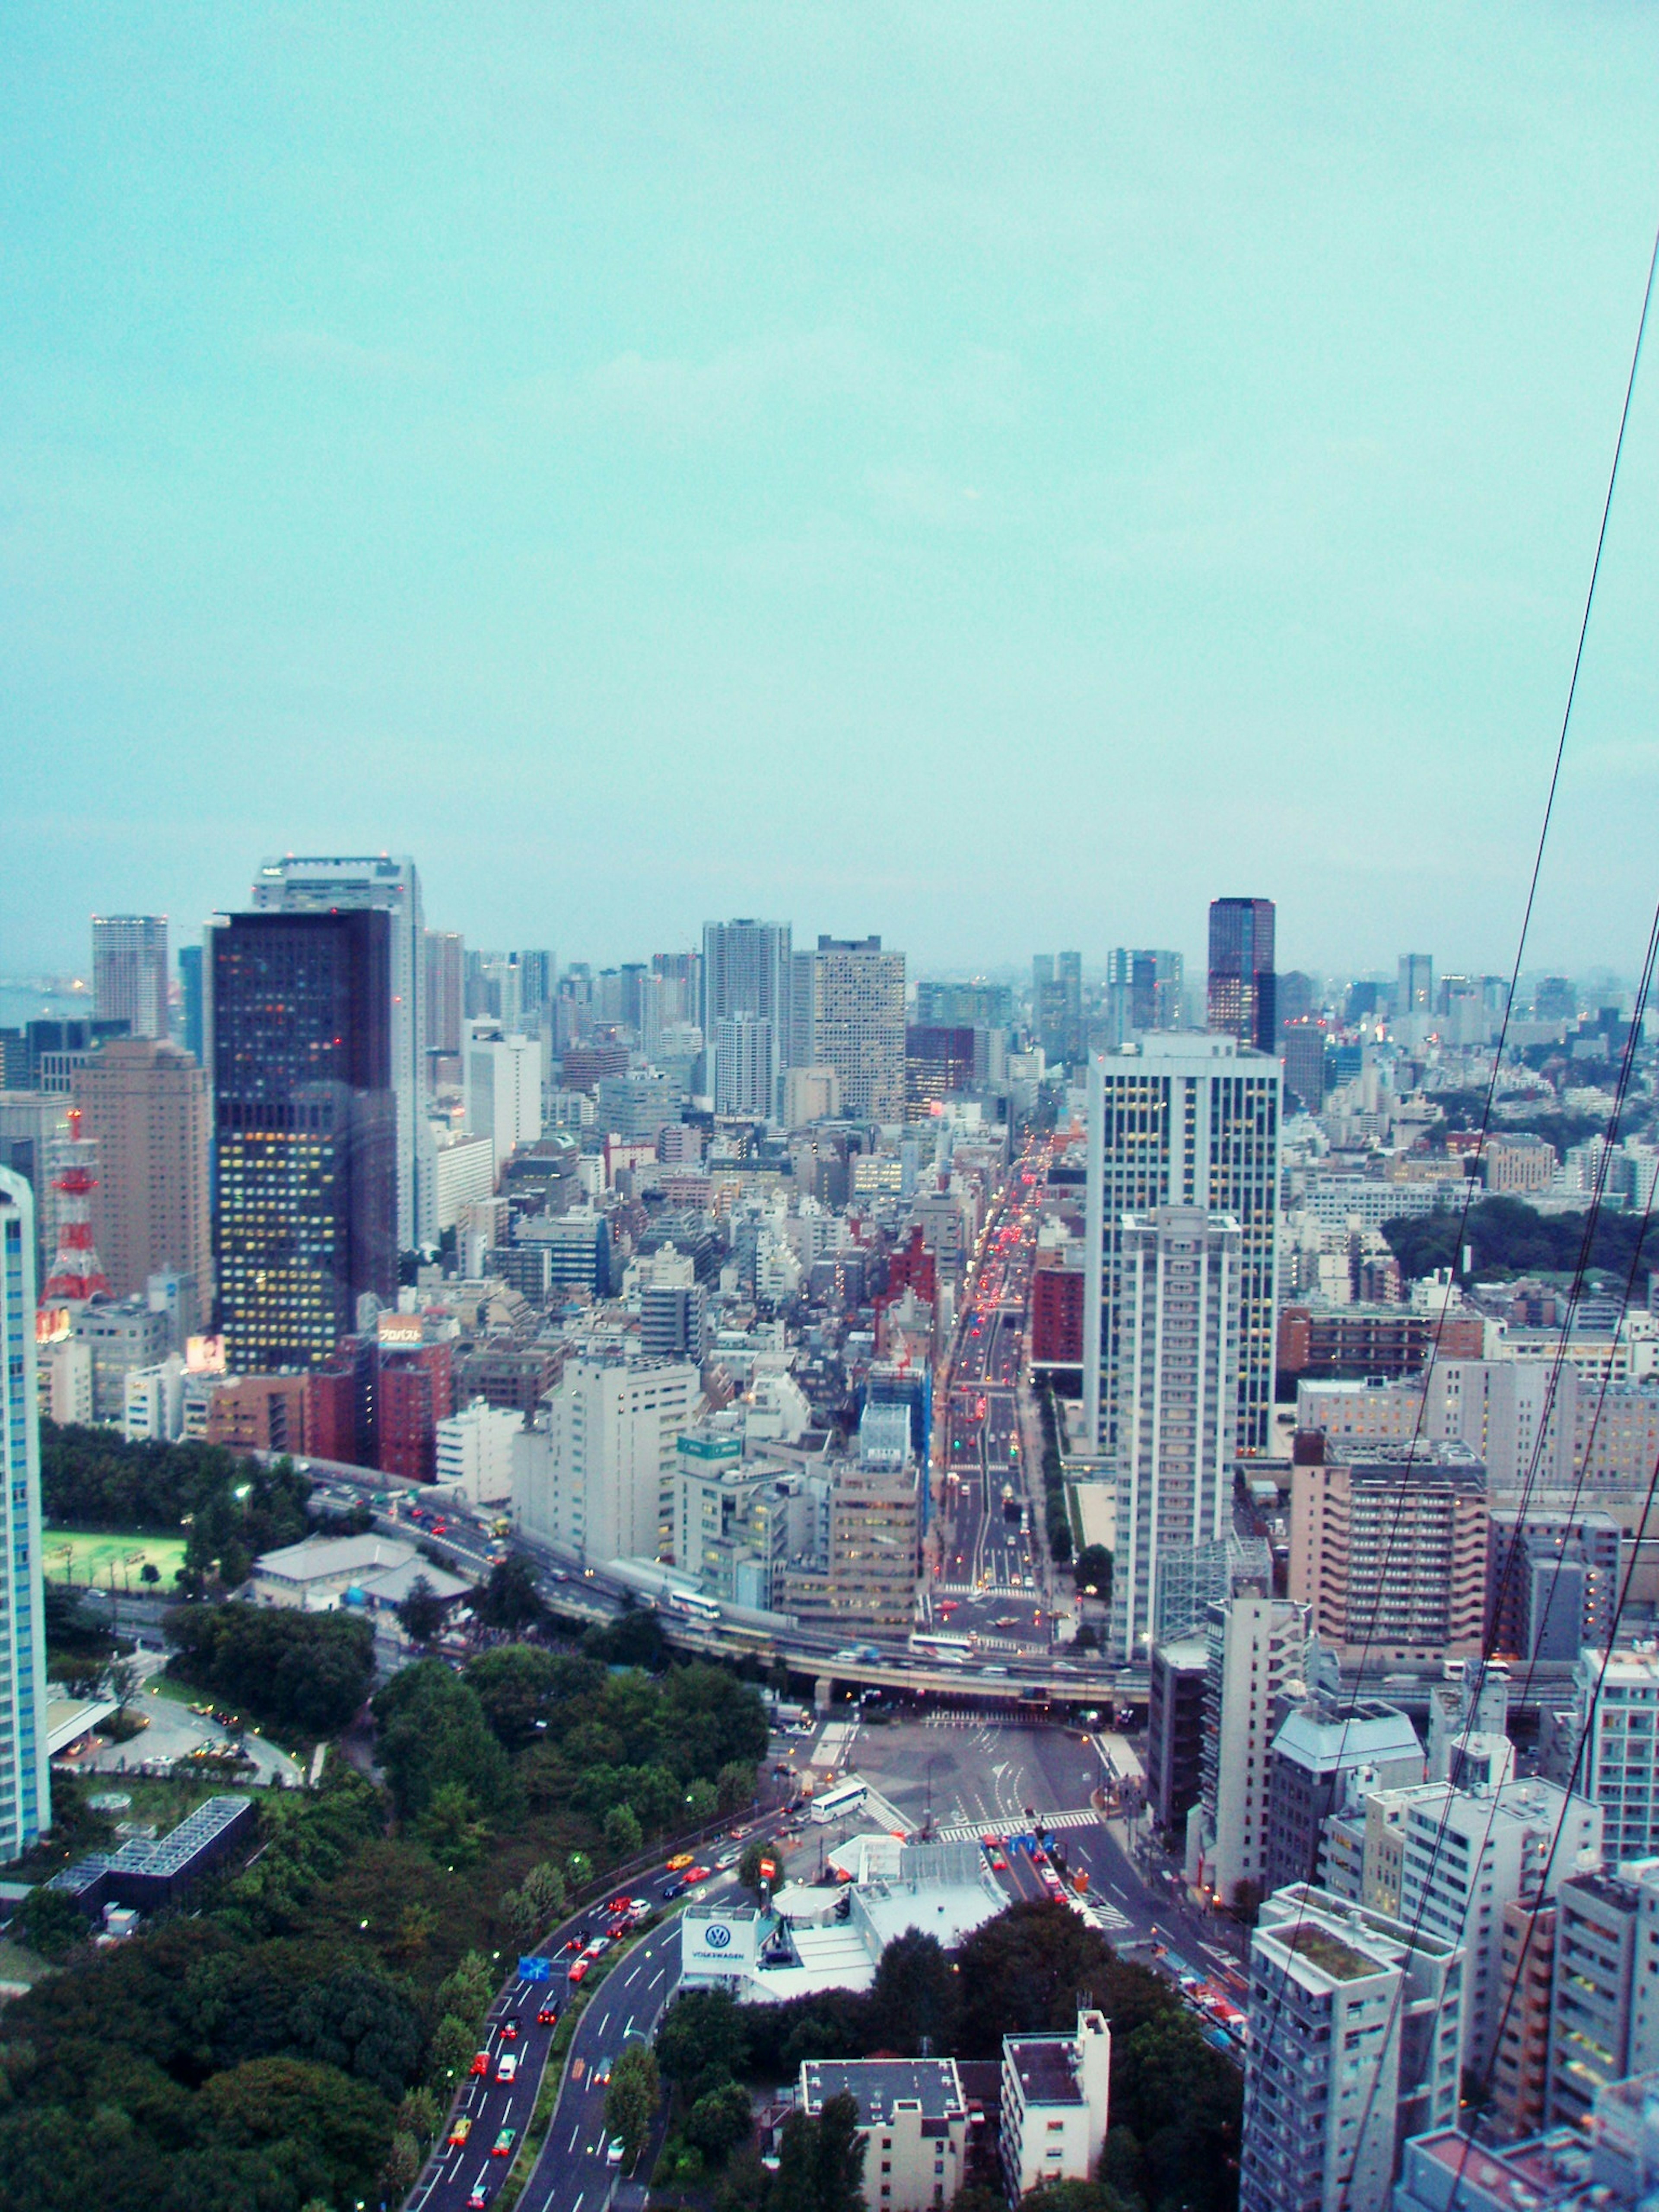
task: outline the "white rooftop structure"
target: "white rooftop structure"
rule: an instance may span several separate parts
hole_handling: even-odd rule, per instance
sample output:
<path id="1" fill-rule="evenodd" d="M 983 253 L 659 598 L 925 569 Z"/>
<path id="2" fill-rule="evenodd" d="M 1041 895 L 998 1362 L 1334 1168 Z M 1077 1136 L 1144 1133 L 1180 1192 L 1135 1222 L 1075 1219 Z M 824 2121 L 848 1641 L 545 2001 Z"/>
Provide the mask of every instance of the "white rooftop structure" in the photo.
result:
<path id="1" fill-rule="evenodd" d="M 693 1904 L 687 1908 L 681 1923 L 681 1970 L 684 1987 L 726 1988 L 741 2002 L 767 2002 L 837 1989 L 861 1990 L 870 1987 L 885 1945 L 912 1929 L 933 1935 L 949 1951 L 1005 1908 L 1007 1899 L 987 1869 L 977 1844 L 906 1844 L 884 1834 L 856 1839 L 871 1849 L 855 1854 L 856 1877 L 836 1890 L 789 1884 L 765 1911 L 749 1905 Z M 843 1845 L 834 1863 L 846 1864 L 854 1847 Z"/>
<path id="2" fill-rule="evenodd" d="M 373 1533 L 342 1537 L 314 1536 L 256 1559 L 247 1592 L 253 1603 L 310 1611 L 334 1610 L 347 1603 L 362 1603 L 372 1609 L 387 1609 L 403 1601 L 416 1579 L 423 1577 L 435 1595 L 447 1601 L 466 1592 L 471 1583 L 428 1563 L 413 1544 Z"/>

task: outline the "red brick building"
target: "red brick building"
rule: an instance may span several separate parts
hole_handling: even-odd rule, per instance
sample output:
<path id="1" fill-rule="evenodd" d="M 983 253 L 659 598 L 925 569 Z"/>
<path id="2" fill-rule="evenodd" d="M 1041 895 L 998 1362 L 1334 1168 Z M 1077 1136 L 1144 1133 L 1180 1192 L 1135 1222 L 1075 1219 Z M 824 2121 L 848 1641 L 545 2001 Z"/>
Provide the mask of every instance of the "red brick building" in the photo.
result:
<path id="1" fill-rule="evenodd" d="M 1082 1267 L 1068 1263 L 1060 1252 L 1038 1250 L 1032 1280 L 1031 1361 L 1034 1366 L 1081 1365 L 1083 1355 L 1085 1278 Z"/>
<path id="2" fill-rule="evenodd" d="M 378 1459 L 381 1471 L 422 1483 L 435 1479 L 435 1433 L 437 1424 L 453 1412 L 452 1351 L 447 1340 L 435 1343 L 380 1350 L 378 1389 Z"/>

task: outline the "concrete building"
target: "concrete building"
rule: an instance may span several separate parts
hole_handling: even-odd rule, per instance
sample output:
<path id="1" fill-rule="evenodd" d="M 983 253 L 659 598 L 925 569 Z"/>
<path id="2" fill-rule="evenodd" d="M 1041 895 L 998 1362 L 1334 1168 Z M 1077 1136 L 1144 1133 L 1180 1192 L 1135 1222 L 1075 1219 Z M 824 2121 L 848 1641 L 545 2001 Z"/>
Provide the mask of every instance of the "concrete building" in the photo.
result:
<path id="1" fill-rule="evenodd" d="M 1240 1451 L 1261 1451 L 1268 1444 L 1274 1391 L 1281 1074 L 1278 1060 L 1240 1050 L 1230 1037 L 1158 1037 L 1136 1052 L 1091 1058 L 1089 1066 L 1084 1390 L 1085 1423 L 1102 1453 L 1115 1449 L 1117 1416 L 1111 1393 L 1118 1368 L 1118 1246 L 1124 1218 L 1170 1205 L 1231 1215 L 1240 1225 L 1240 1316 L 1236 1440 Z"/>
<path id="2" fill-rule="evenodd" d="M 1621 1539 L 1617 1523 L 1606 1512 L 1495 1514 L 1490 1524 L 1487 1620 L 1498 1650 L 1519 1659 L 1572 1662 L 1585 1645 L 1605 1645 L 1612 1629 L 1620 1583 Z"/>
<path id="3" fill-rule="evenodd" d="M 438 1484 L 460 1487 L 471 1504 L 482 1507 L 507 1503 L 513 1496 L 514 1440 L 525 1425 L 518 1412 L 494 1408 L 481 1396 L 436 1424 L 435 1475 Z"/>
<path id="4" fill-rule="evenodd" d="M 1155 1644 L 1152 1654 L 1147 1729 L 1147 1796 L 1158 1827 L 1170 1834 L 1182 1832 L 1188 1814 L 1200 1795 L 1205 1691 L 1208 1663 L 1207 1644 L 1200 1638 L 1192 1638 L 1166 1644 Z"/>
<path id="5" fill-rule="evenodd" d="M 91 1203 L 94 1241 L 117 1297 L 143 1291 L 150 1275 L 176 1270 L 191 1279 L 198 1314 L 210 1315 L 215 1303 L 209 1176 L 210 1115 L 205 1073 L 187 1052 L 164 1039 L 137 1036 L 112 1039 L 76 1073 L 74 1097 L 82 1111 L 83 1133 L 98 1146 L 99 1173 Z"/>
<path id="6" fill-rule="evenodd" d="M 94 1419 L 93 1353 L 89 1343 L 70 1336 L 39 1348 L 40 1415 L 59 1425 L 90 1425 Z"/>
<path id="7" fill-rule="evenodd" d="M 521 1146 L 535 1143 L 542 1134 L 542 1049 L 539 1039 L 476 1022 L 466 1024 L 463 1048 L 465 1123 L 467 1134 L 489 1139 L 497 1176 L 508 1158 Z"/>
<path id="8" fill-rule="evenodd" d="M 883 951 L 879 936 L 843 941 L 821 935 L 816 950 L 794 956 L 791 1042 L 792 1059 L 800 1066 L 830 1067 L 837 1077 L 843 1115 L 849 1120 L 892 1126 L 903 1123 L 905 1107 L 905 957 L 901 953 Z"/>
<path id="9" fill-rule="evenodd" d="M 514 1437 L 514 1516 L 526 1532 L 585 1562 L 672 1557 L 678 1438 L 692 1420 L 701 1394 L 697 1370 L 687 1363 L 582 1358 L 568 1360 L 557 1388 L 545 1399 L 534 1426 Z"/>
<path id="10" fill-rule="evenodd" d="M 860 1456 L 835 1465 L 831 1480 L 828 1570 L 821 1590 L 811 1582 L 789 1578 L 789 1609 L 834 1632 L 856 1630 L 894 1638 L 908 1633 L 915 1621 L 915 1594 L 919 1558 L 921 1471 L 909 1445 L 909 1415 L 906 1407 L 866 1407 L 861 1424 Z"/>
<path id="11" fill-rule="evenodd" d="M 496 1174 L 495 1143 L 492 1136 L 446 1131 L 434 1138 L 434 1196 L 435 1225 L 440 1237 L 451 1228 L 459 1228 L 471 1206 L 487 1204 L 494 1194 Z"/>
<path id="12" fill-rule="evenodd" d="M 346 857 L 286 857 L 264 862 L 252 887 L 251 905 L 264 915 L 319 916 L 374 909 L 387 915 L 384 1011 L 376 988 L 376 1004 L 362 1018 L 386 1025 L 386 1078 L 392 1092 L 396 1250 L 407 1251 L 435 1240 L 434 1182 L 429 1128 L 425 1114 L 427 1031 L 425 939 L 419 878 L 412 859 L 384 854 Z M 217 1032 L 217 977 L 216 963 L 214 1023 Z"/>
<path id="13" fill-rule="evenodd" d="M 144 1296 L 136 1295 L 119 1301 L 96 1298 L 76 1312 L 72 1324 L 75 1339 L 88 1346 L 91 1354 L 93 1419 L 119 1425 L 125 1416 L 126 1377 L 131 1371 L 155 1367 L 172 1349 L 167 1314 L 151 1308 Z"/>
<path id="14" fill-rule="evenodd" d="M 1481 1152 L 1487 1192 L 1495 1195 L 1519 1195 L 1548 1189 L 1558 1163 L 1555 1150 L 1547 1141 L 1533 1133 L 1516 1132 L 1489 1134 Z"/>
<path id="15" fill-rule="evenodd" d="M 1355 1906 L 1300 1883 L 1266 1899 L 1252 1937 L 1239 2202 L 1246 2212 L 1383 2212 L 1404 2138 L 1455 2123 L 1459 2103 L 1459 2044 L 1463 1960 L 1461 1946 L 1412 1922 Z"/>
<path id="16" fill-rule="evenodd" d="M 1257 1592 L 1238 1595 L 1210 1608 L 1206 1626 L 1206 1668 L 1200 1798 L 1188 1816 L 1186 1876 L 1189 1886 L 1231 1904 L 1243 1884 L 1260 1893 L 1266 1875 L 1269 1759 L 1279 1704 L 1303 1679 L 1310 1634 L 1307 1607 Z"/>
<path id="17" fill-rule="evenodd" d="M 12 1170 L 0 1167 L 0 1538 L 3 1541 L 7 1601 L 0 1608 L 0 1863 L 11 1863 L 28 1850 L 52 1823 L 46 1714 L 46 1644 L 35 1332 L 35 1231 L 32 1194 L 27 1182 Z"/>
<path id="18" fill-rule="evenodd" d="M 92 927 L 94 1016 L 102 1021 L 126 1021 L 131 1036 L 159 1040 L 167 1036 L 169 997 L 168 926 L 167 916 L 93 916 Z"/>
<path id="19" fill-rule="evenodd" d="M 775 1119 L 777 1048 L 772 1021 L 744 1011 L 717 1019 L 714 1033 L 714 1097 L 715 1115 L 761 1121 Z"/>
<path id="20" fill-rule="evenodd" d="M 1346 1663 L 1477 1656 L 1481 1647 L 1486 1596 L 1488 1525 L 1485 1468 L 1469 1447 L 1457 1443 L 1346 1444 L 1337 1464 L 1324 1463 L 1324 1439 L 1304 1434 L 1297 1437 L 1292 1474 L 1289 1585 L 1291 1595 L 1310 1607 L 1314 1632 Z"/>
<path id="21" fill-rule="evenodd" d="M 839 1120 L 842 1111 L 840 1084 L 836 1070 L 827 1066 L 793 1068 L 784 1074 L 782 1090 L 782 1119 L 786 1129 L 794 1130 L 820 1121 Z"/>
<path id="22" fill-rule="evenodd" d="M 1108 2131 L 1111 2036 L 1104 2014 L 1088 2007 L 1079 2010 L 1075 2033 L 1005 2036 L 1002 2057 L 1000 2148 L 1004 2179 L 1012 2203 L 1047 2184 L 1066 2179 L 1088 2181 L 1095 2176 Z"/>
<path id="23" fill-rule="evenodd" d="M 963 2183 L 969 2143 L 969 2112 L 956 2062 L 950 2058 L 805 2061 L 800 2068 L 796 2109 L 815 2119 L 830 2098 L 852 2096 L 859 2110 L 859 2131 L 865 2150 L 861 2187 L 869 2212 L 932 2212 L 933 2207 L 952 2203 Z"/>
<path id="24" fill-rule="evenodd" d="M 177 1441 L 183 1434 L 185 1370 L 183 1359 L 174 1353 L 154 1367 L 130 1370 L 125 1377 L 122 1431 L 128 1442 Z"/>
<path id="25" fill-rule="evenodd" d="M 1633 2047 L 1634 1989 L 1641 1922 L 1642 1885 L 1612 1874 L 1583 1873 L 1561 1884 L 1556 1896 L 1549 2016 L 1547 2085 L 1541 2124 L 1586 2125 L 1600 2090 L 1634 2071 L 1639 2063 Z"/>
<path id="26" fill-rule="evenodd" d="M 1162 1556 L 1219 1542 L 1230 1530 L 1238 1379 L 1241 1233 L 1235 1218 L 1189 1206 L 1164 1205 L 1144 1215 L 1125 1215 L 1112 1242 L 1116 1337 L 1112 1395 L 1116 1411 L 1116 1540 L 1109 1649 L 1127 1663 L 1145 1657 L 1162 1626 L 1154 1616 L 1158 1571 Z M 1188 1617 L 1167 1624 L 1177 1632 L 1192 1626 Z"/>
<path id="27" fill-rule="evenodd" d="M 1567 1738 L 1569 1761 L 1583 1737 L 1583 1753 L 1574 1785 L 1602 1810 L 1606 1855 L 1609 1863 L 1648 1857 L 1659 1851 L 1659 1654 L 1651 1650 L 1607 1651 L 1589 1646 L 1577 1658 Z"/>
<path id="28" fill-rule="evenodd" d="M 1262 1887 L 1268 1891 L 1316 1878 L 1322 1836 L 1328 1817 L 1345 1804 L 1351 1780 L 1364 1770 L 1370 1787 L 1389 1790 L 1424 1780 L 1424 1753 L 1410 1719 L 1398 1709 L 1376 1699 L 1354 1699 L 1345 1704 L 1316 1695 L 1288 1711 L 1273 1738 L 1267 1772 L 1268 1813 Z"/>
<path id="29" fill-rule="evenodd" d="M 465 1004 L 465 946 L 460 933 L 427 929 L 424 933 L 424 988 L 426 1018 L 426 1049 L 428 1060 L 439 1055 L 449 1057 L 459 1055 Z"/>
<path id="30" fill-rule="evenodd" d="M 1492 2062 L 1492 2107 L 1501 2128 L 1514 2138 L 1531 2134 L 1544 2124 L 1549 2076 L 1553 1986 L 1558 1907 L 1533 1899 L 1513 1899 L 1504 1907 L 1500 1946 L 1498 2027 Z"/>
<path id="31" fill-rule="evenodd" d="M 1479 2078 L 1486 2073 L 1497 2025 L 1504 1906 L 1520 1897 L 1553 1898 L 1566 1879 L 1601 1863 L 1603 1820 L 1599 1808 L 1543 1780 L 1527 1780 L 1490 1790 L 1464 1790 L 1433 1783 L 1407 1793 L 1406 1832 L 1401 1873 L 1401 1917 L 1462 1947 L 1466 1954 L 1462 2063 Z"/>

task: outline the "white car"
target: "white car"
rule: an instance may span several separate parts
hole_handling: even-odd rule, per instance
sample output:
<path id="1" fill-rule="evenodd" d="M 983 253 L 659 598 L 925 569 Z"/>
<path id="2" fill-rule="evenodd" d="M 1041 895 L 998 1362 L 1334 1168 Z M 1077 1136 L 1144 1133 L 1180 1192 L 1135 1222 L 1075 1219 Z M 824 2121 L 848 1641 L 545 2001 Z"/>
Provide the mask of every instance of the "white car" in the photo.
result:
<path id="1" fill-rule="evenodd" d="M 622 2165 L 624 2154 L 624 2142 L 621 2136 L 611 2138 L 606 2148 L 605 2160 L 608 2168 L 618 2168 Z"/>

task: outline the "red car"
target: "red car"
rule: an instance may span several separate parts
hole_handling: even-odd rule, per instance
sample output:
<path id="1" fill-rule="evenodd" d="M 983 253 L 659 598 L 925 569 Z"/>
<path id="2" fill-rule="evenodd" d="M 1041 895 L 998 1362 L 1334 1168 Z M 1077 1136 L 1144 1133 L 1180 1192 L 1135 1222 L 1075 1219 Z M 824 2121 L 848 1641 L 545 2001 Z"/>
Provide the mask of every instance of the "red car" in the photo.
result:
<path id="1" fill-rule="evenodd" d="M 469 2067 L 469 2076 L 487 2076 L 490 2069 L 490 2058 L 488 2051 L 481 2051 L 476 2053 Z"/>
<path id="2" fill-rule="evenodd" d="M 693 1886 L 709 1880 L 712 1869 L 705 1866 L 696 1865 L 687 1869 L 684 1879 L 688 1886 Z"/>
<path id="3" fill-rule="evenodd" d="M 612 1898 L 606 1905 L 605 1911 L 611 1914 L 625 1913 L 630 1907 L 632 1903 L 631 1896 L 624 1893 Z"/>
<path id="4" fill-rule="evenodd" d="M 572 1986 L 579 1985 L 586 1979 L 590 1962 L 586 1957 L 579 1957 L 569 1968 L 568 1978 Z"/>

